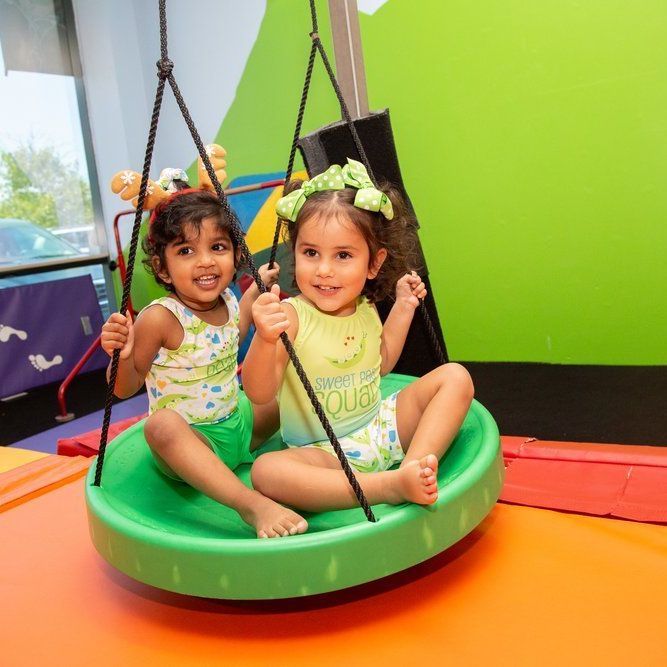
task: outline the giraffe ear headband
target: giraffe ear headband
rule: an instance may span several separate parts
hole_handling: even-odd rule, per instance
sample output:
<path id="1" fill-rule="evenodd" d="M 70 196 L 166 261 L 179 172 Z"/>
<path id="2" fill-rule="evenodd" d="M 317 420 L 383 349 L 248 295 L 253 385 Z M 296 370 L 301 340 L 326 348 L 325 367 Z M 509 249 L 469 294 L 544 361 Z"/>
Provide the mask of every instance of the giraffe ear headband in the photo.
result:
<path id="1" fill-rule="evenodd" d="M 153 210 L 161 203 L 169 199 L 174 194 L 178 192 L 174 181 L 179 180 L 186 182 L 190 180 L 183 169 L 165 168 L 161 173 L 157 181 L 149 179 L 144 202 L 144 210 L 148 211 Z M 141 173 L 129 170 L 123 170 L 115 174 L 111 181 L 111 190 L 125 201 L 130 201 L 136 209 L 141 181 Z M 225 158 L 226 152 L 224 148 L 217 144 L 208 144 L 206 148 L 206 153 L 209 158 L 216 176 L 221 184 L 226 178 L 227 174 L 225 170 L 226 164 Z M 216 192 L 200 156 L 197 160 L 199 189 Z"/>

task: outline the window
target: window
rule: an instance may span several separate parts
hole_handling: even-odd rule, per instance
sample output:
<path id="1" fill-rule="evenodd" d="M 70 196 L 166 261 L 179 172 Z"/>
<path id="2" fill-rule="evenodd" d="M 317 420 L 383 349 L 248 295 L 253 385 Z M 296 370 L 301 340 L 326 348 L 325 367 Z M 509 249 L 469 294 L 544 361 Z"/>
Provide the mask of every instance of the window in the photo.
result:
<path id="1" fill-rule="evenodd" d="M 0 276 L 21 274 L 22 280 L 42 280 L 56 277 L 43 272 L 48 268 L 91 273 L 100 293 L 105 282 L 100 263 L 106 259 L 106 239 L 98 201 L 92 157 L 70 0 L 0 0 L 0 166 Z M 6 286 L 17 281 L 3 280 Z"/>

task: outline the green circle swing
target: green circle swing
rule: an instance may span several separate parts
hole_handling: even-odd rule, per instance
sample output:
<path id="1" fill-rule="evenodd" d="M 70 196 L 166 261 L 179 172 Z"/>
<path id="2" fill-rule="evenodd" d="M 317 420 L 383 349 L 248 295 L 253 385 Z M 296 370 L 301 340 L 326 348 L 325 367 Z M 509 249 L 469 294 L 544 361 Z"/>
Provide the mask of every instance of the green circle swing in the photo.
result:
<path id="1" fill-rule="evenodd" d="M 308 533 L 283 538 L 257 539 L 252 528 L 234 512 L 183 483 L 170 480 L 158 471 L 143 436 L 143 421 L 135 424 L 109 443 L 105 461 L 106 475 L 104 486 L 94 486 L 94 467 L 90 469 L 86 482 L 86 496 L 91 536 L 96 549 L 113 567 L 139 581 L 166 590 L 201 597 L 231 599 L 281 599 L 320 594 L 372 581 L 411 567 L 443 551 L 474 529 L 491 510 L 499 495 L 503 478 L 503 465 L 497 426 L 488 411 L 475 400 L 455 440 L 442 460 L 438 474 L 439 496 L 435 504 L 427 507 L 411 504 L 373 506 L 377 522 L 368 522 L 361 508 L 305 515 L 309 524 Z M 382 379 L 382 394 L 387 395 L 409 384 L 415 378 L 393 374 Z M 282 447 L 277 435 L 262 446 L 261 452 Z M 241 480 L 249 484 L 249 464 L 236 470 Z"/>
<path id="2" fill-rule="evenodd" d="M 114 355 L 106 404 L 97 467 L 91 467 L 86 480 L 86 498 L 91 538 L 98 551 L 113 567 L 146 584 L 183 594 L 223 599 L 278 599 L 320 594 L 368 582 L 398 572 L 434 556 L 464 537 L 487 516 L 499 496 L 504 472 L 497 426 L 485 407 L 474 401 L 458 434 L 439 466 L 439 500 L 427 507 L 408 503 L 396 506 L 380 505 L 374 506 L 375 523 L 369 510 L 360 508 L 306 515 L 310 525 L 306 534 L 260 541 L 236 513 L 185 484 L 168 479 L 158 471 L 143 435 L 142 421 L 119 435 L 107 448 L 106 442 L 118 356 Z M 172 73 L 173 66 L 167 51 L 166 0 L 159 0 L 161 55 L 158 65 L 158 82 L 120 310 L 127 308 L 139 229 L 165 81 L 169 83 L 223 207 L 235 220 Z M 285 180 L 291 175 L 315 54 L 319 51 L 361 159 L 371 174 L 365 153 L 318 35 L 315 1 L 310 0 L 312 25 L 310 56 Z M 410 376 L 390 375 L 382 379 L 383 397 L 415 380 Z M 236 471 L 243 483 L 250 484 L 249 465 L 243 465 Z M 258 453 L 282 447 L 276 435 Z M 262 283 L 251 260 L 250 267 L 258 286 Z M 101 486 L 102 465 L 106 459 L 106 482 Z M 239 243 L 248 252 L 239 227 Z M 358 499 L 365 505 L 365 497 L 356 489 Z"/>

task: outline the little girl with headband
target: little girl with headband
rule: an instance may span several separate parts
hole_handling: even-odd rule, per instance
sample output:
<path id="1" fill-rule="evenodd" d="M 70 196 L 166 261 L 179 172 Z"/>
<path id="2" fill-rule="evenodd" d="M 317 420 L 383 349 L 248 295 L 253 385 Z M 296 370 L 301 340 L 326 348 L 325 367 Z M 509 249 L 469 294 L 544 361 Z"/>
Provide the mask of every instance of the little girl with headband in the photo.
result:
<path id="1" fill-rule="evenodd" d="M 114 393 L 121 399 L 133 395 L 146 383 L 150 412 L 143 431 L 159 471 L 172 479 L 183 481 L 217 501 L 236 510 L 254 529 L 258 537 L 275 537 L 304 532 L 308 527 L 303 517 L 244 485 L 232 471 L 240 464 L 253 462 L 252 452 L 277 429 L 277 406 L 269 401 L 255 407 L 238 391 L 237 366 L 238 348 L 251 323 L 251 305 L 259 291 L 253 283 L 239 302 L 229 288 L 239 266 L 240 251 L 231 232 L 231 224 L 215 194 L 209 190 L 187 188 L 184 171 L 150 184 L 152 199 L 161 201 L 152 213 L 149 233 L 144 242 L 145 262 L 157 282 L 170 293 L 148 304 L 133 323 L 128 314 L 113 313 L 102 329 L 101 346 L 111 356 L 116 349 L 121 351 Z M 122 197 L 127 199 L 137 192 L 139 175 L 128 171 L 118 174 L 113 190 L 119 193 L 124 185 L 131 184 L 135 189 Z M 278 268 L 260 267 L 260 275 L 267 284 L 276 284 Z"/>
<path id="2" fill-rule="evenodd" d="M 473 393 L 472 379 L 463 367 L 454 363 L 444 364 L 384 400 L 380 397 L 380 377 L 390 372 L 400 356 L 415 311 L 427 290 L 414 269 L 415 233 L 398 193 L 392 189 L 376 190 L 362 164 L 349 158 L 343 167 L 334 165 L 309 181 L 289 185 L 294 189 L 276 203 L 277 214 L 288 222 L 288 233 L 295 261 L 295 279 L 301 295 L 280 302 L 278 288 L 259 296 L 251 308 L 257 331 L 243 365 L 243 389 L 254 404 L 265 405 L 278 398 L 282 436 L 289 448 L 259 456 L 252 467 L 253 486 L 269 498 L 302 510 L 321 511 L 354 507 L 358 502 L 279 337 L 286 331 L 365 495 L 370 504 L 411 502 L 427 505 L 437 500 L 437 464 L 455 437 L 471 404 Z M 383 326 L 374 303 L 393 292 L 396 300 Z"/>

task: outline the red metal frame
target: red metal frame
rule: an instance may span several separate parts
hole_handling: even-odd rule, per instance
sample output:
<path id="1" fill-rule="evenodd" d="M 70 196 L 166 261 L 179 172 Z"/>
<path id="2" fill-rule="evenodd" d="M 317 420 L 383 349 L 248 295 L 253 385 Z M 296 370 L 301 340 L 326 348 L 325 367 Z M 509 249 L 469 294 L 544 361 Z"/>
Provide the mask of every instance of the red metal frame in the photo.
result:
<path id="1" fill-rule="evenodd" d="M 57 394 L 57 399 L 60 413 L 55 416 L 56 421 L 65 422 L 72 420 L 75 414 L 67 411 L 65 394 L 72 381 L 100 345 L 101 338 L 98 336 L 60 385 Z M 120 237 L 119 224 L 121 218 L 128 215 L 137 213 L 134 209 L 121 211 L 114 217 L 113 230 L 117 254 L 117 263 L 121 278 L 121 282 L 124 284 L 127 270 Z M 277 187 L 284 184 L 284 179 L 276 179 L 223 190 L 226 196 L 230 196 L 258 190 Z M 128 307 L 131 317 L 135 318 L 135 312 L 130 298 L 128 297 Z"/>
<path id="2" fill-rule="evenodd" d="M 59 408 L 59 412 L 54 419 L 59 422 L 66 422 L 72 420 L 75 414 L 67 411 L 65 396 L 66 389 L 88 360 L 100 346 L 102 336 L 98 336 L 60 385 L 57 393 L 57 397 Z"/>
<path id="3" fill-rule="evenodd" d="M 121 282 L 124 284 L 126 276 L 126 265 L 122 247 L 119 229 L 119 222 L 121 217 L 137 213 L 133 208 L 129 210 L 121 211 L 114 217 L 113 226 L 113 231 L 116 245 L 117 257 L 117 263 L 121 278 Z M 128 296 L 128 303 L 127 303 L 132 319 L 134 319 L 135 313 L 130 296 Z"/>

